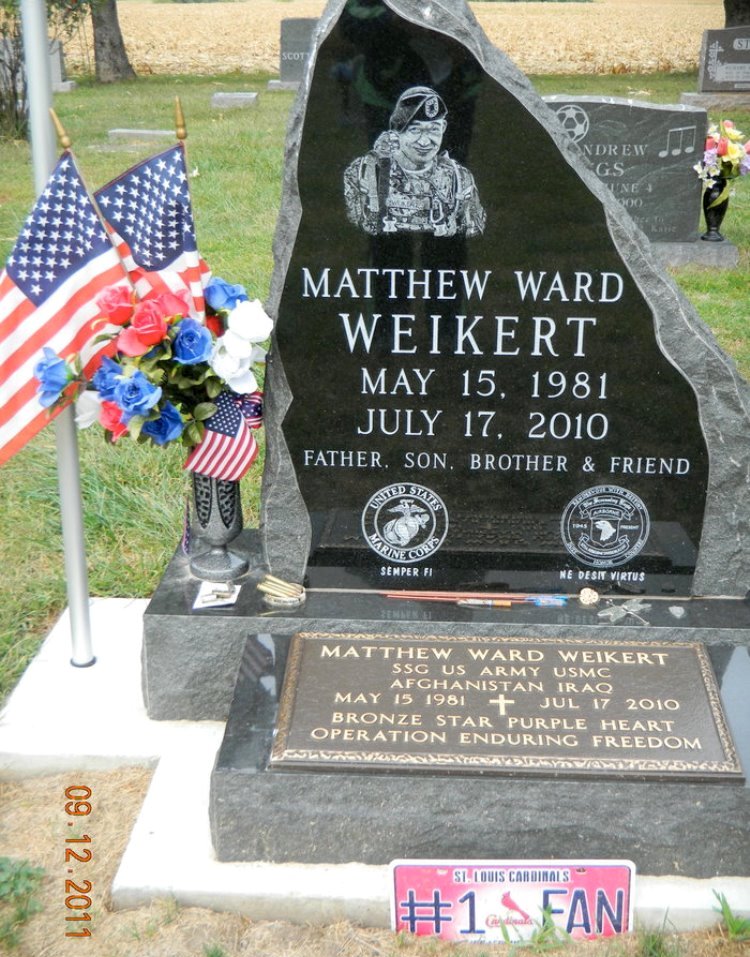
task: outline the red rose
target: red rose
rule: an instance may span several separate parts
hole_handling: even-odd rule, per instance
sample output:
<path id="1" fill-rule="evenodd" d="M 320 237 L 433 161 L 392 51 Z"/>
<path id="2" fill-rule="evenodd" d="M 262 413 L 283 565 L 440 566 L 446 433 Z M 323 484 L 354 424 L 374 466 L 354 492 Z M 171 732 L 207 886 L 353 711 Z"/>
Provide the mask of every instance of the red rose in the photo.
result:
<path id="1" fill-rule="evenodd" d="M 119 351 L 129 356 L 139 356 L 145 354 L 153 346 L 161 342 L 167 335 L 168 327 L 161 308 L 156 301 L 145 301 L 138 304 L 135 308 L 130 326 L 121 331 L 117 340 L 117 347 Z"/>
<path id="2" fill-rule="evenodd" d="M 223 323 L 220 317 L 216 315 L 206 316 L 205 324 L 208 329 L 216 338 L 220 338 L 224 332 Z"/>
<path id="3" fill-rule="evenodd" d="M 726 155 L 728 151 L 728 141 L 726 138 L 722 137 L 719 141 L 717 149 L 717 155 L 722 156 Z"/>
<path id="4" fill-rule="evenodd" d="M 107 318 L 113 324 L 122 326 L 129 322 L 134 310 L 134 292 L 130 286 L 117 285 L 108 288 L 97 298 L 96 303 L 101 312 L 102 316 Z"/>
<path id="5" fill-rule="evenodd" d="M 99 416 L 99 422 L 104 429 L 112 433 L 112 442 L 117 441 L 122 435 L 127 434 L 128 430 L 127 425 L 121 422 L 122 410 L 115 402 L 104 400 L 101 404 Z"/>
<path id="6" fill-rule="evenodd" d="M 705 141 L 705 151 L 716 149 L 718 144 L 716 140 L 712 137 L 708 136 Z"/>
<path id="7" fill-rule="evenodd" d="M 143 300 L 153 303 L 158 306 L 163 316 L 168 317 L 177 316 L 188 317 L 190 314 L 190 306 L 187 292 L 182 290 L 179 294 L 168 291 L 156 294 L 151 292 L 145 296 Z"/>

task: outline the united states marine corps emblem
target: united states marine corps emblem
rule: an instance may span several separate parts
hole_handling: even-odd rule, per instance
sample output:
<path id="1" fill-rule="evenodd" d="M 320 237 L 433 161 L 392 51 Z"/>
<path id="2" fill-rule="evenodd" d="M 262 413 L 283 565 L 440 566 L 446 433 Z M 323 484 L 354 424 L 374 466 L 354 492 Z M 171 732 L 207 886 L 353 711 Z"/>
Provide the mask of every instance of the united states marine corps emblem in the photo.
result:
<path id="1" fill-rule="evenodd" d="M 384 559 L 401 564 L 410 564 L 422 561 L 437 551 L 445 539 L 448 528 L 448 517 L 445 505 L 441 498 L 424 486 L 406 483 L 386 486 L 371 496 L 362 513 L 362 532 L 369 547 Z"/>
<path id="2" fill-rule="evenodd" d="M 645 545 L 649 535 L 650 523 L 648 512 L 644 503 L 635 493 L 617 486 L 603 485 L 588 489 L 580 493 L 566 506 L 561 519 L 561 537 L 568 552 L 582 563 L 594 568 L 613 568 L 624 564 L 639 554 Z"/>

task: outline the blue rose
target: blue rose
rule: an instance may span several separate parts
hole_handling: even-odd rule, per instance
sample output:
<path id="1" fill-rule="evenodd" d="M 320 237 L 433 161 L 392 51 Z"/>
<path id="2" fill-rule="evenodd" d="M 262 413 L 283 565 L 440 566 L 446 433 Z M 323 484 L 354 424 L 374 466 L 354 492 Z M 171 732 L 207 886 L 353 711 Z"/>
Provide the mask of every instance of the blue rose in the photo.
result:
<path id="1" fill-rule="evenodd" d="M 92 379 L 92 383 L 103 400 L 110 401 L 114 401 L 114 392 L 120 377 L 124 374 L 121 367 L 109 357 L 104 356 L 100 365 Z"/>
<path id="2" fill-rule="evenodd" d="M 128 420 L 134 415 L 145 416 L 158 403 L 162 393 L 162 389 L 152 384 L 142 372 L 137 371 L 130 377 L 120 378 L 114 389 L 113 400 L 123 411 Z"/>
<path id="3" fill-rule="evenodd" d="M 54 404 L 72 378 L 66 362 L 48 347 L 43 347 L 43 358 L 35 365 L 34 374 L 40 383 L 37 391 L 40 404 L 46 408 Z"/>
<path id="4" fill-rule="evenodd" d="M 231 311 L 239 301 L 248 301 L 247 292 L 241 284 L 231 284 L 219 278 L 212 278 L 204 289 L 204 297 L 207 304 L 216 312 L 223 309 Z"/>
<path id="5" fill-rule="evenodd" d="M 185 427 L 182 418 L 176 407 L 170 402 L 166 402 L 158 419 L 145 422 L 142 428 L 142 433 L 150 436 L 157 445 L 162 446 L 180 437 Z"/>
<path id="6" fill-rule="evenodd" d="M 185 318 L 179 324 L 177 334 L 173 343 L 173 354 L 176 361 L 186 366 L 208 361 L 213 349 L 213 337 L 206 327 L 192 318 Z"/>

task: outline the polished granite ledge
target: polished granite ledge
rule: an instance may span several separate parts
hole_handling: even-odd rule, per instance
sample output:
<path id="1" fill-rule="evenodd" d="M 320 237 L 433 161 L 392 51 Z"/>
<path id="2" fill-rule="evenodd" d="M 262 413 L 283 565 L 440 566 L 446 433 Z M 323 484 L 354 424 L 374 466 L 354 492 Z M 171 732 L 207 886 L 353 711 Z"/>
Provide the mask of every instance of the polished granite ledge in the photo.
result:
<path id="1" fill-rule="evenodd" d="M 641 639 L 665 641 L 699 641 L 709 646 L 750 646 L 750 605 L 741 599 L 640 599 L 652 605 L 643 615 L 646 625 L 629 615 L 614 623 L 598 614 L 611 606 L 607 595 L 598 606 L 584 607 L 574 597 L 564 608 L 515 605 L 509 609 L 466 608 L 450 604 L 393 600 L 376 593 L 311 591 L 299 611 L 269 611 L 255 585 L 264 573 L 258 533 L 252 530 L 243 532 L 237 548 L 250 557 L 250 571 L 240 581 L 243 587 L 236 605 L 222 609 L 192 610 L 200 582 L 190 574 L 187 557 L 177 550 L 144 614 L 143 690 L 149 716 L 158 719 L 224 720 L 228 714 L 241 654 L 248 636 L 260 634 L 291 635 L 298 631 L 349 632 L 387 632 L 391 634 L 544 637 L 562 638 Z M 628 600 L 628 595 L 611 596 L 616 605 Z"/>

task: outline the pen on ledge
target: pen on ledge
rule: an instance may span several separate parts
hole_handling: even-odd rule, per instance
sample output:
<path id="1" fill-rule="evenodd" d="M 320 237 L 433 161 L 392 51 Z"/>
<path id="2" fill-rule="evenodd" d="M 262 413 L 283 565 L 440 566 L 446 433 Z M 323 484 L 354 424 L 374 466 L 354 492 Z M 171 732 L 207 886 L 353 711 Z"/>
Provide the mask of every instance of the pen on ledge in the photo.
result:
<path id="1" fill-rule="evenodd" d="M 563 594 L 490 593 L 486 595 L 456 592 L 388 592 L 384 595 L 390 599 L 421 601 L 446 602 L 462 606 L 485 607 L 510 607 L 516 603 L 533 604 L 537 606 L 560 607 L 567 605 L 568 596 Z"/>
<path id="2" fill-rule="evenodd" d="M 513 602 L 510 600 L 486 599 L 472 598 L 458 599 L 455 603 L 459 606 L 486 607 L 498 608 L 500 607 L 507 608 L 512 607 Z"/>

